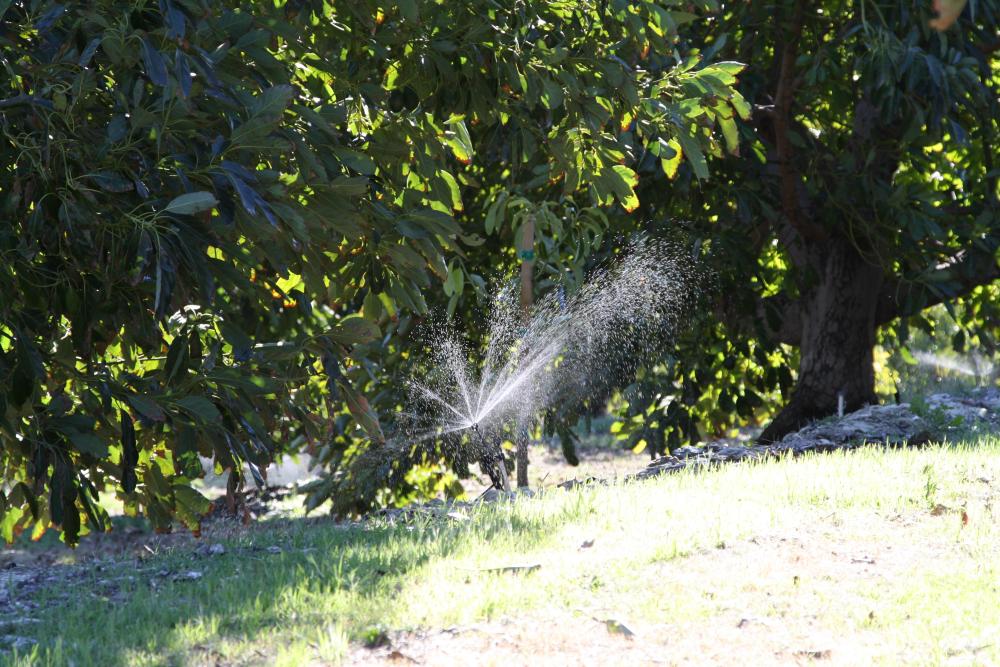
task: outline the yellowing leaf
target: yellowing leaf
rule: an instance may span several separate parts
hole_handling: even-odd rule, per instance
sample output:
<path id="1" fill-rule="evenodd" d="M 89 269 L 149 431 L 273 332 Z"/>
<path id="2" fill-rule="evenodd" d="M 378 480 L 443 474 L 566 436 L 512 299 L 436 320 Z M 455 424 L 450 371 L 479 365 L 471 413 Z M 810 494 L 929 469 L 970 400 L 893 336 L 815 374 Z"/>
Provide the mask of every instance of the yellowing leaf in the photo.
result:
<path id="1" fill-rule="evenodd" d="M 640 203 L 638 198 L 634 191 L 634 187 L 638 184 L 638 175 L 631 169 L 623 165 L 613 165 L 611 172 L 605 180 L 611 185 L 615 195 L 623 207 L 627 212 L 631 212 L 637 209 Z"/>
<path id="2" fill-rule="evenodd" d="M 676 138 L 674 138 L 667 142 L 668 147 L 674 151 L 672 157 L 663 157 L 661 160 L 661 166 L 665 174 L 669 179 L 673 179 L 676 175 L 683 156 L 682 148 Z"/>
<path id="3" fill-rule="evenodd" d="M 396 84 L 398 80 L 400 72 L 400 66 L 398 62 L 394 62 L 387 67 L 384 83 L 385 90 L 392 90 L 396 88 Z"/>
<path id="4" fill-rule="evenodd" d="M 451 206 L 456 211 L 463 211 L 463 206 L 459 186 L 453 175 L 449 172 L 441 170 L 440 175 L 447 185 L 451 198 Z"/>
<path id="5" fill-rule="evenodd" d="M 733 155 L 739 155 L 738 129 L 734 120 L 732 117 L 720 116 L 718 116 L 720 127 L 722 131 L 728 152 Z"/>

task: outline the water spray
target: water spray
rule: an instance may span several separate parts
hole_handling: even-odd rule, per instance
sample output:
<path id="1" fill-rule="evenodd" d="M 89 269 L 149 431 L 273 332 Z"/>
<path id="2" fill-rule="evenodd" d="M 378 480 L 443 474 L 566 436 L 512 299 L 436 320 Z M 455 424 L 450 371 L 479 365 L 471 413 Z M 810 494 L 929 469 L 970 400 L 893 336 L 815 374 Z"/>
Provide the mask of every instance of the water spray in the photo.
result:
<path id="1" fill-rule="evenodd" d="M 467 342 L 445 322 L 424 330 L 431 362 L 420 366 L 420 375 L 407 381 L 409 401 L 401 420 L 400 437 L 411 443 L 454 436 L 480 452 L 479 461 L 497 491 L 511 491 L 499 434 L 503 432 L 520 433 L 545 410 L 568 411 L 601 389 L 628 383 L 640 361 L 654 359 L 672 346 L 672 333 L 678 328 L 693 294 L 689 276 L 695 269 L 685 248 L 640 237 L 570 292 L 561 285 L 536 302 L 526 315 L 520 303 L 518 285 L 513 281 L 494 295 L 485 349 Z"/>

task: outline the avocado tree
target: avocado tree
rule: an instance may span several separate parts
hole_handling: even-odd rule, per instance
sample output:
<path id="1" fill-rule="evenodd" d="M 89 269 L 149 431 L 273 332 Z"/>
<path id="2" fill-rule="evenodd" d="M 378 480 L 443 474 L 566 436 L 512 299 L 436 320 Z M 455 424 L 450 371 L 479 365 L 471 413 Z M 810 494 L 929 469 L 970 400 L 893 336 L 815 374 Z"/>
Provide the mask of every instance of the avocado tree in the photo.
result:
<path id="1" fill-rule="evenodd" d="M 535 262 L 534 290 L 575 287 L 591 254 L 603 247 L 607 232 L 633 224 L 627 214 L 640 204 L 636 194 L 638 165 L 653 163 L 663 184 L 686 162 L 702 179 L 708 176 L 707 156 L 737 151 L 736 117 L 749 117 L 749 108 L 734 88 L 741 64 L 703 59 L 696 48 L 678 43 L 681 26 L 702 20 L 719 9 L 716 2 L 617 2 L 597 3 L 527 2 L 508 9 L 489 2 L 449 3 L 418 2 L 387 9 L 381 22 L 374 26 L 333 5 L 331 22 L 346 50 L 369 48 L 367 100 L 387 106 L 387 116 L 417 110 L 423 122 L 433 123 L 453 149 L 445 186 L 427 176 L 441 170 L 418 143 L 397 164 L 381 166 L 376 176 L 410 183 L 399 202 L 436 197 L 461 225 L 461 242 L 449 261 L 443 292 L 426 291 L 420 296 L 479 341 L 487 277 L 510 272 L 528 257 Z M 356 442 L 347 434 L 318 448 L 316 459 L 329 473 L 311 487 L 310 506 L 331 497 L 337 509 L 352 511 L 370 507 L 381 489 L 405 489 L 407 476 L 415 463 L 443 460 L 461 465 L 461 446 L 445 442 L 401 443 L 389 450 L 371 441 Z M 368 391 L 380 413 L 390 414 L 401 405 L 396 364 L 371 373 Z M 374 359 L 407 354 L 410 372 L 418 372 L 409 328 L 389 327 L 394 334 L 380 341 Z M 532 247 L 524 247 L 524 227 L 531 227 Z M 385 149 L 372 133 L 372 155 Z"/>
<path id="2" fill-rule="evenodd" d="M 663 188 L 655 172 L 640 173 L 639 198 L 647 217 L 679 217 L 693 236 L 704 239 L 718 279 L 712 317 L 687 347 L 686 362 L 658 375 L 662 394 L 673 395 L 675 424 L 681 416 L 704 422 L 713 410 L 736 408 L 747 419 L 760 413 L 765 398 L 786 395 L 789 400 L 760 437 L 772 441 L 807 421 L 836 412 L 841 399 L 847 411 L 875 401 L 872 349 L 881 335 L 903 340 L 910 325 L 929 326 L 922 311 L 941 302 L 956 311 L 962 339 L 992 346 L 999 314 L 989 286 L 1000 276 L 997 259 L 1000 236 L 996 150 L 1000 69 L 996 57 L 1000 4 L 987 1 L 971 3 L 948 31 L 935 31 L 931 3 L 906 1 L 818 2 L 782 0 L 777 2 L 727 3 L 717 21 L 692 24 L 684 35 L 720 57 L 749 64 L 739 89 L 752 106 L 751 118 L 739 124 L 744 143 L 741 159 L 719 163 L 708 188 L 680 176 L 675 188 Z M 786 368 L 798 365 L 794 379 Z"/>
<path id="3" fill-rule="evenodd" d="M 208 3 L 189 0 L 125 3 L 109 0 L 87 3 L 17 2 L 2 5 L 0 44 L 5 65 L 0 115 L 4 167 L 0 174 L 3 211 L 0 322 L 0 436 L 3 444 L 0 528 L 8 541 L 32 523 L 37 534 L 55 524 L 72 544 L 83 531 L 108 526 L 98 494 L 114 488 L 130 511 L 143 511 L 158 528 L 167 529 L 176 515 L 195 529 L 208 503 L 188 483 L 203 473 L 199 454 L 230 474 L 230 492 L 239 487 L 245 467 L 262 483 L 260 471 L 275 453 L 324 443 L 351 422 L 377 442 L 382 430 L 357 377 L 370 367 L 364 345 L 379 338 L 378 317 L 363 318 L 382 293 L 399 306 L 397 324 L 426 309 L 420 293 L 434 273 L 447 277 L 444 255 L 455 250 L 459 234 L 447 164 L 454 159 L 455 133 L 418 110 L 384 113 L 364 96 L 371 80 L 381 81 L 385 70 L 358 68 L 371 54 L 362 42 L 338 51 L 339 35 L 315 29 L 328 6 Z M 344 11 L 371 28 L 381 20 L 379 6 L 354 4 Z M 418 181 L 400 167 L 411 146 L 420 146 L 425 169 Z"/>
<path id="4" fill-rule="evenodd" d="M 686 159 L 705 176 L 705 154 L 736 150 L 735 118 L 750 111 L 734 88 L 739 64 L 710 64 L 677 44 L 677 28 L 719 8 L 714 1 L 572 3 L 553 1 L 518 4 L 299 0 L 248 4 L 197 0 L 58 2 L 27 0 L 0 4 L 0 51 L 4 61 L 0 115 L 0 200 L 5 216 L 0 228 L 0 437 L 3 445 L 0 529 L 8 541 L 32 524 L 37 534 L 55 524 L 68 542 L 108 524 L 98 496 L 109 488 L 164 530 L 177 515 L 195 529 L 208 503 L 191 486 L 207 456 L 237 490 L 244 468 L 262 483 L 260 470 L 279 452 L 307 450 L 328 474 L 312 489 L 311 504 L 332 496 L 344 510 L 370 507 L 380 489 L 406 487 L 406 465 L 441 452 L 408 450 L 398 464 L 371 472 L 353 462 L 382 447 L 389 424 L 378 419 L 399 407 L 398 369 L 412 346 L 411 329 L 435 302 L 457 317 L 468 318 L 484 285 L 481 275 L 515 261 L 511 236 L 527 214 L 535 218 L 540 256 L 552 267 L 576 266 L 607 230 L 608 212 L 635 209 L 639 156 L 654 155 L 664 180 Z"/>

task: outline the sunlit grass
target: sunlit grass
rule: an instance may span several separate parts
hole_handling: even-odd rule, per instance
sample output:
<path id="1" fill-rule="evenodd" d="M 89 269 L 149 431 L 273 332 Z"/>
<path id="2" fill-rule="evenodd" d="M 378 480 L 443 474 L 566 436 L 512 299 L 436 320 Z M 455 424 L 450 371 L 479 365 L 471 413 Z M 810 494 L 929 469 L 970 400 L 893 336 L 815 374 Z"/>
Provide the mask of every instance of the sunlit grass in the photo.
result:
<path id="1" fill-rule="evenodd" d="M 841 538 L 873 544 L 897 538 L 871 530 L 892 517 L 912 517 L 911 538 L 949 545 L 934 562 L 915 562 L 906 579 L 854 592 L 818 584 L 813 594 L 833 611 L 825 623 L 844 632 L 862 629 L 882 635 L 888 662 L 908 651 L 930 662 L 1000 629 L 1000 580 L 994 554 L 1000 552 L 1000 538 L 995 511 L 983 494 L 1000 484 L 1000 442 L 990 438 L 974 446 L 892 451 L 868 450 L 684 473 L 645 482 L 550 491 L 530 500 L 479 507 L 464 520 L 422 519 L 407 525 L 374 524 L 349 528 L 322 521 L 278 521 L 228 540 L 224 556 L 199 558 L 180 551 L 159 555 L 136 569 L 131 561 L 92 574 L 91 584 L 46 593 L 60 602 L 41 611 L 41 624 L 29 628 L 41 644 L 15 664 L 162 665 L 196 663 L 302 664 L 343 659 L 352 641 L 361 641 L 376 629 L 436 628 L 526 613 L 606 614 L 635 618 L 699 620 L 718 615 L 722 598 L 755 593 L 752 568 L 723 580 L 686 578 L 683 573 L 722 547 L 762 535 L 788 535 L 820 525 Z M 154 576 L 160 572 L 203 571 L 202 579 L 189 582 Z M 541 566 L 527 575 L 489 570 L 523 563 Z M 125 596 L 102 598 L 107 579 L 123 585 Z M 995 646 L 977 653 L 978 659 L 1000 658 Z M 712 599 L 701 595 L 706 586 L 714 587 Z M 791 595 L 791 583 L 773 595 Z"/>

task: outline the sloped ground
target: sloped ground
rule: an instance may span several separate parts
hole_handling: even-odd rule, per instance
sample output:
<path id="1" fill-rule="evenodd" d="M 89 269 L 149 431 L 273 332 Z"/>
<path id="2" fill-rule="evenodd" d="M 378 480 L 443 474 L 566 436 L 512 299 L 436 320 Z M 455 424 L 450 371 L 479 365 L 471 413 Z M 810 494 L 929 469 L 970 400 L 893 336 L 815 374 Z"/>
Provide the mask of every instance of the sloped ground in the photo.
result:
<path id="1" fill-rule="evenodd" d="M 1000 571 L 995 554 L 999 552 L 1000 443 L 982 438 L 973 447 L 891 451 L 868 449 L 682 472 L 641 482 L 550 490 L 539 497 L 457 510 L 452 517 L 381 521 L 350 527 L 323 520 L 277 520 L 248 528 L 222 524 L 197 547 L 150 542 L 144 556 L 104 557 L 99 567 L 76 568 L 25 593 L 9 575 L 0 609 L 6 635 L 40 643 L 5 661 L 16 664 L 459 664 L 870 664 L 1000 664 Z"/>
<path id="2" fill-rule="evenodd" d="M 432 630 L 394 633 L 385 646 L 373 649 L 357 646 L 346 661 L 351 664 L 500 665 L 539 664 L 563 665 L 656 664 L 774 665 L 793 664 L 997 664 L 996 634 L 1000 629 L 994 605 L 1000 601 L 999 579 L 984 591 L 969 589 L 985 560 L 964 554 L 951 539 L 941 539 L 940 526 L 954 521 L 915 515 L 872 518 L 831 516 L 810 525 L 760 535 L 694 553 L 678 561 L 649 564 L 634 573 L 670 608 L 670 598 L 683 599 L 691 618 L 624 616 L 620 609 L 568 609 L 515 614 L 496 621 Z"/>

